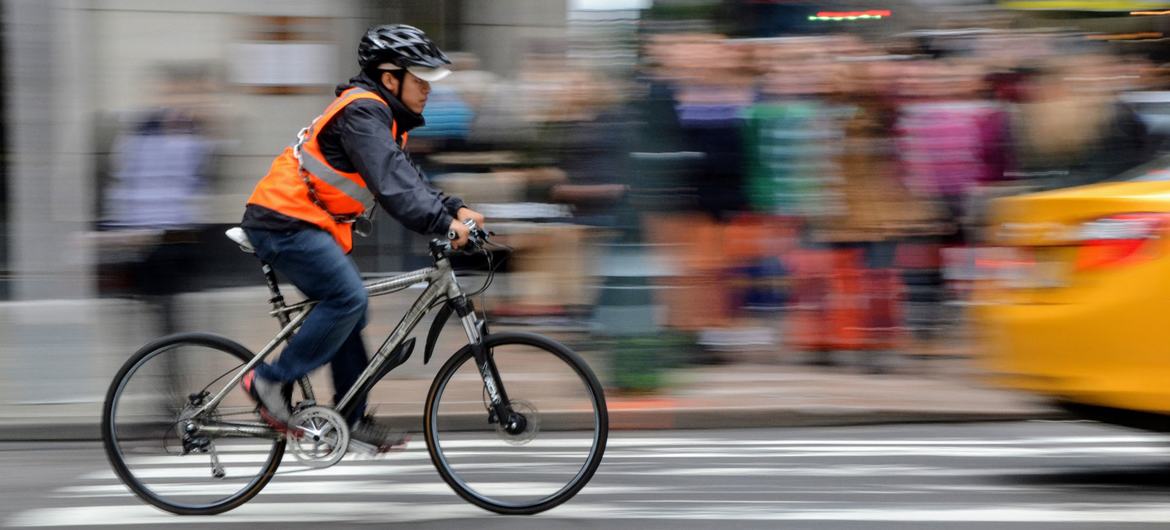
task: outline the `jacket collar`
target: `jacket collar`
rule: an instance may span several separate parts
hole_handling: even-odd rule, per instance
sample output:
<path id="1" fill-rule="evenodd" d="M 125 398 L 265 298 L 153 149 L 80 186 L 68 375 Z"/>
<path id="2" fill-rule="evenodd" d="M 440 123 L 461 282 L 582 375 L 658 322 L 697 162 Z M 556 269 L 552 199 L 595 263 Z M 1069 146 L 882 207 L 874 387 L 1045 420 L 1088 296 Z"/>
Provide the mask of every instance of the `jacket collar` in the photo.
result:
<path id="1" fill-rule="evenodd" d="M 375 82 L 367 73 L 363 72 L 354 76 L 344 83 L 337 85 L 335 95 L 339 95 L 346 90 L 356 87 L 375 93 L 390 107 L 393 118 L 398 127 L 398 131 L 400 135 L 425 125 L 425 120 L 422 115 L 414 112 L 409 109 L 396 97 L 387 90 L 380 82 Z"/>

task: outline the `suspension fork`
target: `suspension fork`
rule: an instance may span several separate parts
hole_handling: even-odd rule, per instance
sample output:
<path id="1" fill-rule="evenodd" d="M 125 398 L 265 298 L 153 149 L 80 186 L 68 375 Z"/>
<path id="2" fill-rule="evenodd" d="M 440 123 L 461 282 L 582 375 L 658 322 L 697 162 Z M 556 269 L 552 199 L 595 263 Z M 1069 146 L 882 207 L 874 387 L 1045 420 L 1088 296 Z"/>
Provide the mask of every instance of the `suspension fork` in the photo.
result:
<path id="1" fill-rule="evenodd" d="M 491 422 L 499 422 L 508 431 L 523 432 L 526 420 L 514 413 L 504 385 L 495 362 L 491 349 L 486 346 L 488 331 L 486 321 L 478 319 L 471 301 L 462 297 L 453 301 L 455 312 L 459 315 L 471 347 L 476 366 L 490 400 Z"/>

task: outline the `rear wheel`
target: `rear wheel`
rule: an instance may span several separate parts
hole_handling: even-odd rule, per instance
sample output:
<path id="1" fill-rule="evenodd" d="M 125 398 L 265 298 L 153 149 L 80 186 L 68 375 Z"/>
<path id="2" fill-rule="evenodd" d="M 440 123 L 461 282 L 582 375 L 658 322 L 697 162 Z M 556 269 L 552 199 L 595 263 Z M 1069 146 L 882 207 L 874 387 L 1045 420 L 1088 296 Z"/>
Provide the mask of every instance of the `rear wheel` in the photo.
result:
<path id="1" fill-rule="evenodd" d="M 485 346 L 498 374 L 499 389 L 485 384 L 483 367 L 478 367 L 471 346 L 464 347 L 443 365 L 431 387 L 425 409 L 424 430 L 431 458 L 442 478 L 464 499 L 485 509 L 504 514 L 534 514 L 554 507 L 573 497 L 587 484 L 600 464 L 608 437 L 608 416 L 602 387 L 586 363 L 566 346 L 542 336 L 523 333 L 503 333 L 485 337 Z M 492 394 L 507 396 L 511 411 L 508 418 L 499 418 L 490 405 Z"/>
<path id="2" fill-rule="evenodd" d="M 214 410 L 204 417 L 190 418 L 204 400 L 216 395 L 254 355 L 244 347 L 226 338 L 208 334 L 179 334 L 160 339 L 142 348 L 129 359 L 118 373 L 110 387 L 104 404 L 101 428 L 105 451 L 116 474 L 136 495 L 158 508 L 181 515 L 201 515 L 221 513 L 239 506 L 253 497 L 271 480 L 284 454 L 285 440 L 270 431 L 267 437 L 196 433 L 188 434 L 184 428 L 188 420 L 225 429 L 248 428 L 260 433 L 266 429 L 252 402 L 238 383 Z"/>

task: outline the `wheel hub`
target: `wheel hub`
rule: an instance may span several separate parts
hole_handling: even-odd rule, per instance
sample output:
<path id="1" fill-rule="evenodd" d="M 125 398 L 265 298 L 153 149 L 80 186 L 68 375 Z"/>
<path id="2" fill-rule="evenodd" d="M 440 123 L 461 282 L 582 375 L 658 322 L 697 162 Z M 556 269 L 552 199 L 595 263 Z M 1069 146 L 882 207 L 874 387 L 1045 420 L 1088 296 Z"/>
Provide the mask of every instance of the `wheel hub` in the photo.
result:
<path id="1" fill-rule="evenodd" d="M 506 422 L 496 423 L 496 432 L 500 439 L 512 445 L 524 445 L 531 441 L 539 434 L 540 426 L 540 418 L 539 413 L 531 403 L 523 400 L 511 400 L 510 404 L 512 411 Z"/>

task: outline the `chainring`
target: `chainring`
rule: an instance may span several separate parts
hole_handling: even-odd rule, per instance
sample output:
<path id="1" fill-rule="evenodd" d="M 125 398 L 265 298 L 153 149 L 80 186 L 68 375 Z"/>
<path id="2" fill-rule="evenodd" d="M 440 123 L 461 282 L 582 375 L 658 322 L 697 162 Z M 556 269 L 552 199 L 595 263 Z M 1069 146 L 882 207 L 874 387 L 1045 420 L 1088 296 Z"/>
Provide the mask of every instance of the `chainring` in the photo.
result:
<path id="1" fill-rule="evenodd" d="M 293 415 L 289 424 L 288 446 L 296 460 L 307 466 L 315 468 L 325 468 L 337 464 L 345 455 L 349 445 L 350 434 L 347 423 L 337 412 L 330 408 L 318 406 L 313 406 L 304 409 Z"/>

